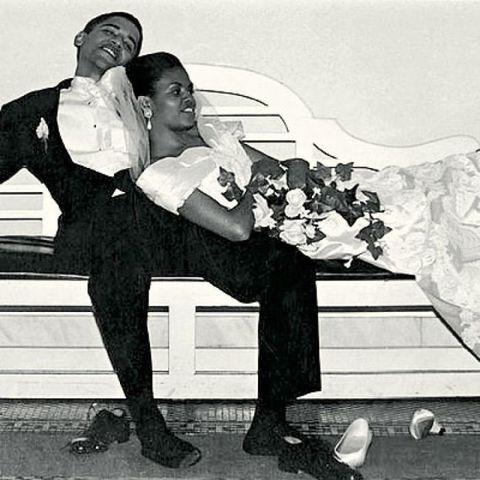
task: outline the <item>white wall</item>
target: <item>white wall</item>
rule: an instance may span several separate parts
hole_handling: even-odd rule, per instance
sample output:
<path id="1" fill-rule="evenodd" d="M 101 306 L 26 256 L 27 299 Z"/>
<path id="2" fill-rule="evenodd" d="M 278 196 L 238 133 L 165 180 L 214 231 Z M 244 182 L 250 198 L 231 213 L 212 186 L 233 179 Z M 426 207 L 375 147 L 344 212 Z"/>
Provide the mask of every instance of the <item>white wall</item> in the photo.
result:
<path id="1" fill-rule="evenodd" d="M 463 0 L 349 0 L 24 0 L 0 0 L 0 43 L 1 47 L 0 104 L 31 90 L 51 85 L 73 73 L 75 54 L 72 42 L 74 34 L 93 16 L 110 10 L 127 10 L 138 16 L 145 29 L 144 53 L 159 50 L 171 51 L 187 62 L 229 64 L 260 72 L 280 80 L 300 95 L 318 117 L 335 117 L 352 134 L 368 141 L 396 145 L 414 144 L 453 134 L 470 134 L 480 139 L 480 95 L 478 85 L 480 73 L 480 2 Z"/>

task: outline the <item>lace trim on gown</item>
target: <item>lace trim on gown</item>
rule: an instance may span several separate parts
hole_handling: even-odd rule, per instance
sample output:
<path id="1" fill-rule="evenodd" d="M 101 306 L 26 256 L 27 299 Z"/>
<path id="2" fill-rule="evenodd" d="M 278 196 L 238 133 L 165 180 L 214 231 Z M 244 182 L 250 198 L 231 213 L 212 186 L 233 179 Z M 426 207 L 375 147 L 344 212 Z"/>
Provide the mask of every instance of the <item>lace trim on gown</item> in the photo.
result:
<path id="1" fill-rule="evenodd" d="M 356 178 L 360 185 L 376 191 L 385 210 L 382 220 L 393 229 L 382 240 L 383 255 L 376 262 L 366 255 L 362 255 L 361 259 L 396 272 L 414 274 L 420 286 L 442 318 L 472 352 L 480 359 L 480 153 L 475 153 L 452 155 L 440 161 L 405 168 L 389 167 L 375 174 L 360 176 Z"/>

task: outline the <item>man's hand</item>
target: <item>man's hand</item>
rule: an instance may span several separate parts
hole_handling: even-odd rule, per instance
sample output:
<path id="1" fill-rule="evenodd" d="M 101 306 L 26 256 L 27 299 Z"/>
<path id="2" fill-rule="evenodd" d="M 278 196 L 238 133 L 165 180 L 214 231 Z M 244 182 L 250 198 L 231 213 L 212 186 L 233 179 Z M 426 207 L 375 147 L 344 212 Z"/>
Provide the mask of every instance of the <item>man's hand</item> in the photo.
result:
<path id="1" fill-rule="evenodd" d="M 282 165 L 285 165 L 287 168 L 287 183 L 290 189 L 299 188 L 304 189 L 306 186 L 308 172 L 310 167 L 308 162 L 303 159 L 299 158 L 293 158 L 282 161 Z"/>

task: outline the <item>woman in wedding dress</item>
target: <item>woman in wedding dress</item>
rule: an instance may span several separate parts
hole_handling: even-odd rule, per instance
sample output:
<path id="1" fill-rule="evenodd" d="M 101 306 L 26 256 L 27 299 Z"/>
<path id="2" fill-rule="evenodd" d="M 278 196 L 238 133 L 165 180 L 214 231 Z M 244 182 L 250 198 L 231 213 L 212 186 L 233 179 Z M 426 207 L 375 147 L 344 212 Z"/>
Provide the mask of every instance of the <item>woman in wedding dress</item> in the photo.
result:
<path id="1" fill-rule="evenodd" d="M 286 418 L 286 406 L 301 396 L 320 390 L 319 334 L 314 263 L 294 247 L 254 231 L 253 195 L 244 191 L 254 171 L 273 172 L 280 168 L 277 161 L 241 144 L 235 135 L 221 128 L 214 122 L 197 122 L 193 87 L 185 70 L 177 58 L 164 52 L 144 56 L 128 66 L 127 73 L 146 120 L 143 133 L 135 117 L 136 103 L 131 103 L 131 87 L 122 70 L 113 72 L 110 79 L 121 116 L 129 130 L 129 139 L 140 153 L 149 129 L 150 158 L 139 155 L 131 173 L 139 189 L 129 188 L 132 212 L 131 223 L 122 222 L 119 234 L 110 227 L 103 229 L 95 254 L 96 264 L 111 281 L 115 295 L 122 295 L 124 278 L 140 278 L 141 302 L 142 309 L 128 315 L 129 328 L 136 326 L 143 337 L 148 335 L 145 318 L 137 319 L 149 301 L 144 286 L 153 275 L 199 276 L 242 303 L 259 302 L 257 400 L 252 422 L 242 444 L 243 451 L 251 455 L 269 455 L 283 458 L 280 468 L 292 471 L 309 471 L 321 478 L 360 480 L 362 476 L 334 457 L 331 445 L 319 439 L 307 439 L 290 425 Z M 233 175 L 239 183 L 240 200 L 227 200 L 217 179 L 220 166 Z M 169 436 L 175 459 L 199 450 L 188 442 Z M 137 372 L 143 378 L 151 378 L 151 361 L 145 348 Z M 160 443 L 165 433 L 158 426 Z M 117 216 L 114 208 L 112 224 Z M 300 447 L 301 455 L 295 454 Z"/>
<path id="2" fill-rule="evenodd" d="M 300 251 L 315 259 L 358 257 L 368 262 L 395 272 L 415 275 L 419 284 L 443 318 L 470 350 L 480 356 L 480 153 L 451 155 L 437 162 L 408 167 L 392 166 L 377 172 L 355 169 L 350 183 L 378 194 L 383 211 L 377 215 L 391 230 L 380 241 L 383 252 L 376 260 L 355 237 L 356 231 L 339 239 L 327 238 L 315 245 L 299 246 Z M 198 116 L 192 83 L 179 60 L 170 54 L 158 53 L 141 57 L 127 67 L 127 74 L 133 86 L 149 128 L 150 146 L 150 165 L 137 165 L 134 169 L 135 182 L 154 203 L 232 241 L 241 241 L 247 239 L 255 226 L 254 206 L 255 200 L 249 190 L 249 183 L 257 172 L 267 175 L 279 167 L 275 160 L 242 143 L 238 133 L 228 131 L 217 122 Z M 226 198 L 225 187 L 219 181 L 222 171 L 233 174 L 240 194 Z"/>

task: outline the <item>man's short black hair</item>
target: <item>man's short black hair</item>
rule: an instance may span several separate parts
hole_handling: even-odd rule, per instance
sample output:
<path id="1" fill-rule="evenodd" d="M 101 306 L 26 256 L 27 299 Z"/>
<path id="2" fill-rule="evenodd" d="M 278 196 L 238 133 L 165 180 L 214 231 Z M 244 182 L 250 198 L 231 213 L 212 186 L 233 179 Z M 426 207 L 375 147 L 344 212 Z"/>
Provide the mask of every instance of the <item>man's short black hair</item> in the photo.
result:
<path id="1" fill-rule="evenodd" d="M 143 30 L 141 25 L 138 19 L 134 16 L 127 12 L 120 11 L 116 12 L 110 12 L 99 15 L 89 20 L 83 29 L 84 32 L 88 33 L 96 26 L 100 24 L 106 20 L 112 17 L 122 17 L 126 19 L 136 26 L 139 32 L 139 41 L 136 49 L 135 56 L 138 56 L 140 52 L 143 40 Z"/>

